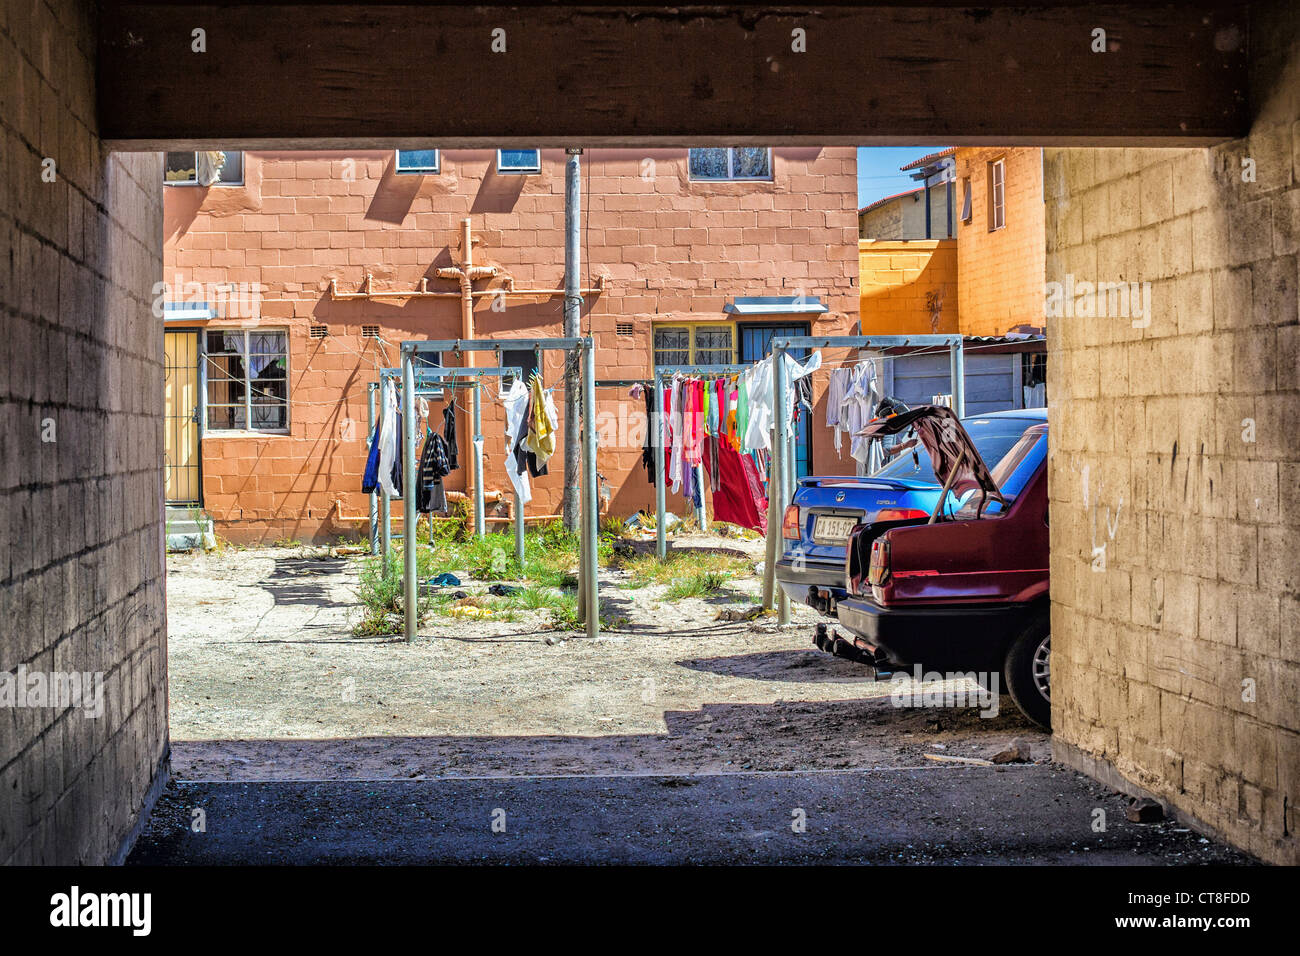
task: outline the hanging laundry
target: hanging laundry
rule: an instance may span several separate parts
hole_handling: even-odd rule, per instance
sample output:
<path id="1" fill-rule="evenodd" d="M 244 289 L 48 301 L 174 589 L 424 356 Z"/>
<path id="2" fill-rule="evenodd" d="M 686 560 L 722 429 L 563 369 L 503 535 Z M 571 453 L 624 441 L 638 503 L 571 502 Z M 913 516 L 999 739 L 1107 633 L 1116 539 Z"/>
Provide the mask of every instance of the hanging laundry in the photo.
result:
<path id="1" fill-rule="evenodd" d="M 558 423 L 554 405 L 543 385 L 540 374 L 534 373 L 532 378 L 528 422 L 528 429 L 524 444 L 528 451 L 535 455 L 538 467 L 542 467 L 554 452 L 556 443 L 555 434 Z"/>
<path id="2" fill-rule="evenodd" d="M 400 452 L 402 429 L 401 414 L 396 395 L 395 384 L 390 380 L 384 383 L 383 394 L 383 414 L 380 443 L 380 454 L 378 471 L 380 487 L 392 498 L 400 497 L 402 484 L 402 456 Z"/>
<path id="3" fill-rule="evenodd" d="M 714 518 L 766 534 L 767 502 L 759 474 L 751 456 L 738 453 L 723 436 L 711 441 L 715 447 L 710 455 L 705 456 L 713 491 L 712 500 Z"/>
<path id="4" fill-rule="evenodd" d="M 417 510 L 423 513 L 437 512 L 444 513 L 448 510 L 446 498 L 442 480 L 450 471 L 448 447 L 444 437 L 436 432 L 430 432 L 426 439 L 421 457 L 417 481 Z"/>
<path id="5" fill-rule="evenodd" d="M 370 437 L 368 454 L 363 476 L 362 489 L 363 493 L 370 494 L 376 492 L 379 486 L 379 472 L 381 428 L 376 427 Z"/>
<path id="6" fill-rule="evenodd" d="M 668 477 L 671 483 L 671 489 L 674 494 L 680 493 L 682 482 L 682 453 L 683 449 L 682 402 L 682 375 L 674 374 L 669 391 L 670 403 L 668 413 L 671 443 L 671 460 Z"/>
<path id="7" fill-rule="evenodd" d="M 449 401 L 443 412 L 443 438 L 447 448 L 449 469 L 458 470 L 458 449 L 456 425 L 456 409 L 454 401 Z"/>
<path id="8" fill-rule="evenodd" d="M 656 461 L 655 444 L 658 438 L 658 416 L 654 408 L 654 390 L 635 385 L 633 389 L 634 393 L 639 392 L 640 396 L 644 398 L 646 418 L 646 430 L 641 453 L 641 462 L 651 484 L 656 482 Z M 632 395 L 637 398 L 637 393 Z"/>
<path id="9" fill-rule="evenodd" d="M 515 377 L 509 388 L 502 390 L 501 398 L 505 411 L 506 465 L 506 473 L 522 505 L 526 505 L 531 499 L 531 490 L 526 464 L 520 464 L 514 452 L 527 430 L 527 410 L 531 390 L 519 379 Z"/>

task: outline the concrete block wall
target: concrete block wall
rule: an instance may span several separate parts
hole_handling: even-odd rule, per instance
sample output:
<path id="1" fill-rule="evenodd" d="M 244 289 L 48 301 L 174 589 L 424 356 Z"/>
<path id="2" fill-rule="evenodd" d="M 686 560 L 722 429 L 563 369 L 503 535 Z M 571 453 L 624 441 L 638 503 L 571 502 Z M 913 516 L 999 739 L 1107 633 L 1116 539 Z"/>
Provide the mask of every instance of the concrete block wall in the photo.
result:
<path id="1" fill-rule="evenodd" d="M 968 335 L 1001 335 L 1021 325 L 1043 326 L 1042 291 L 1044 260 L 1044 204 L 1041 150 L 1035 148 L 975 147 L 957 149 L 955 194 L 961 331 Z M 990 230 L 988 165 L 1000 159 L 1005 161 L 1005 227 Z M 969 221 L 961 221 L 964 185 L 968 179 L 972 189 L 972 214 Z"/>
<path id="2" fill-rule="evenodd" d="M 461 219 L 472 219 L 475 265 L 498 265 L 522 289 L 556 289 L 563 285 L 564 152 L 543 149 L 540 175 L 499 175 L 493 150 L 443 150 L 439 175 L 395 174 L 393 151 L 247 153 L 242 186 L 166 187 L 165 272 L 168 283 L 259 283 L 266 289 L 259 324 L 289 330 L 290 434 L 207 435 L 203 442 L 204 508 L 216 519 L 218 533 L 235 541 L 327 540 L 365 526 L 342 523 L 338 514 L 365 515 L 367 499 L 359 492 L 365 459 L 366 387 L 379 366 L 398 364 L 397 350 L 361 336 L 363 325 L 378 325 L 383 341 L 460 336 L 460 300 L 333 301 L 327 292 L 332 278 L 343 292 L 356 289 L 369 271 L 377 288 L 413 289 L 427 276 L 430 291 L 456 292 L 456 283 L 435 277 L 435 268 L 460 262 Z M 815 318 L 818 333 L 847 334 L 857 321 L 856 153 L 852 147 L 773 149 L 773 180 L 766 182 L 699 182 L 688 178 L 686 149 L 591 149 L 583 157 L 583 285 L 606 276 L 606 292 L 590 298 L 581 327 L 597 337 L 598 378 L 619 379 L 649 375 L 656 322 L 730 322 L 722 307 L 736 296 L 820 295 L 831 313 Z M 653 489 L 640 469 L 640 434 L 630 418 L 644 409 L 623 390 L 601 389 L 597 398 L 606 428 L 598 465 L 611 488 L 610 512 L 622 516 L 653 505 Z M 475 329 L 477 336 L 514 337 L 561 335 L 562 297 L 508 298 L 504 311 L 493 311 L 491 299 L 476 299 Z M 495 401 L 484 401 L 485 485 L 490 490 L 509 490 L 503 464 L 503 421 Z M 562 468 L 535 482 L 530 514 L 553 514 L 561 504 Z M 813 447 L 825 467 L 838 468 L 828 431 L 820 430 Z M 561 358 L 553 353 L 545 363 L 547 385 L 561 376 Z M 459 469 L 446 484 L 455 491 L 466 488 L 467 468 Z M 461 417 L 462 461 L 468 460 L 469 426 Z M 324 340 L 308 337 L 314 323 L 329 327 Z M 211 327 L 242 327 L 238 319 L 207 323 Z M 687 505 L 678 497 L 669 505 L 683 515 Z M 827 382 L 824 374 L 816 383 L 818 402 Z"/>
<path id="3" fill-rule="evenodd" d="M 109 155 L 101 147 L 95 127 L 94 78 L 95 32 L 88 4 L 67 0 L 22 0 L 0 5 L 0 130 L 5 160 L 0 193 L 0 542 L 0 671 L 102 674 L 102 716 L 89 717 L 76 706 L 0 706 L 0 864 L 105 863 L 119 852 L 158 780 L 167 747 L 167 693 L 161 519 L 161 334 L 149 310 L 152 286 L 161 276 L 161 160 L 157 154 Z"/>
<path id="4" fill-rule="evenodd" d="M 1191 818 L 1267 861 L 1300 862 L 1300 587 L 1295 570 L 1300 566 L 1300 315 L 1296 309 L 1300 247 L 1300 52 L 1296 14 L 1273 10 L 1251 26 L 1257 120 L 1248 138 L 1210 149 L 1046 150 L 1046 279 L 1151 283 L 1151 317 L 1065 317 L 1049 319 L 1054 737 L 1056 757 L 1113 782 L 1150 790 Z"/>
<path id="5" fill-rule="evenodd" d="M 947 333 L 959 331 L 957 248 L 956 240 L 913 240 L 907 241 L 859 240 L 861 328 L 864 334 Z M 941 295 L 937 324 L 927 297 L 932 294 Z"/>

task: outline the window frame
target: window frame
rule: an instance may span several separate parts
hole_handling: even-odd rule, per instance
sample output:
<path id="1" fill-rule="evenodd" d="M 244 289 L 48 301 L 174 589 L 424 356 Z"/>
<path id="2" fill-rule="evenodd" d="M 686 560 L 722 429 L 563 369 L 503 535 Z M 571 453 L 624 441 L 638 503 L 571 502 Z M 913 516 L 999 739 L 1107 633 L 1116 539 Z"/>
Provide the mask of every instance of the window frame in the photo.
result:
<path id="1" fill-rule="evenodd" d="M 291 431 L 291 336 L 289 327 L 272 326 L 248 328 L 207 326 L 203 328 L 201 338 L 202 372 L 200 381 L 202 410 L 202 437 L 247 437 L 251 435 L 289 435 Z M 212 332 L 226 334 L 241 334 L 244 340 L 242 356 L 244 360 L 244 373 L 243 377 L 245 426 L 241 428 L 228 428 L 211 425 L 208 406 L 229 407 L 237 403 L 210 403 L 209 398 L 209 367 L 208 334 Z M 249 380 L 250 335 L 256 333 L 284 333 L 285 390 L 284 409 L 285 425 L 275 428 L 253 427 L 252 402 L 253 387 Z"/>
<path id="2" fill-rule="evenodd" d="M 735 164 L 735 154 L 737 149 L 746 147 L 693 147 L 688 149 L 687 163 L 688 181 L 692 182 L 713 183 L 738 182 L 774 182 L 774 159 L 772 147 L 766 147 L 768 175 L 762 176 L 738 176 L 734 174 Z M 691 154 L 696 151 L 705 149 L 725 149 L 727 153 L 727 177 L 696 176 L 692 171 Z"/>
<path id="3" fill-rule="evenodd" d="M 966 176 L 962 178 L 963 192 L 961 215 L 960 221 L 963 223 L 969 223 L 973 221 L 973 186 L 972 177 Z"/>
<path id="4" fill-rule="evenodd" d="M 541 173 L 541 148 L 536 148 L 529 150 L 536 155 L 536 164 L 532 167 L 507 167 L 502 164 L 502 154 L 506 151 L 498 148 L 496 159 L 496 170 L 498 174 L 507 175 L 536 175 Z M 521 152 L 526 150 L 511 150 Z"/>
<path id="5" fill-rule="evenodd" d="M 429 150 L 408 150 L 394 149 L 394 173 L 398 175 L 441 175 L 441 149 L 430 150 L 434 153 L 434 162 L 432 166 L 402 166 L 402 153 L 429 152 Z"/>
<path id="6" fill-rule="evenodd" d="M 1006 227 L 1006 168 L 1005 157 L 989 162 L 988 182 L 989 194 L 989 232 L 996 231 Z"/>
<path id="7" fill-rule="evenodd" d="M 653 322 L 651 332 L 651 356 L 655 368 L 677 364 L 698 365 L 698 354 L 701 349 L 697 341 L 697 334 L 701 329 L 714 330 L 725 329 L 731 334 L 730 361 L 715 364 L 722 365 L 737 365 L 738 343 L 737 323 L 733 321 L 714 321 L 702 319 L 690 322 L 675 321 Z M 654 337 L 660 331 L 685 331 L 688 335 L 687 345 L 688 359 L 685 363 L 659 363 L 658 358 L 659 349 Z M 702 349 L 706 351 L 718 351 L 715 349 Z M 679 348 L 665 351 L 681 351 Z"/>
<path id="8" fill-rule="evenodd" d="M 226 181 L 221 179 L 205 188 L 226 187 L 243 187 L 246 182 L 246 168 L 245 163 L 246 151 L 240 150 L 220 150 L 224 153 L 231 154 L 237 153 L 240 157 L 240 177 L 238 181 Z M 166 158 L 168 154 L 173 153 L 192 152 L 179 150 L 164 151 L 164 173 L 163 184 L 167 186 L 188 187 L 199 187 L 200 185 L 197 180 L 197 151 L 192 151 L 194 155 L 195 179 L 182 181 L 166 179 Z"/>

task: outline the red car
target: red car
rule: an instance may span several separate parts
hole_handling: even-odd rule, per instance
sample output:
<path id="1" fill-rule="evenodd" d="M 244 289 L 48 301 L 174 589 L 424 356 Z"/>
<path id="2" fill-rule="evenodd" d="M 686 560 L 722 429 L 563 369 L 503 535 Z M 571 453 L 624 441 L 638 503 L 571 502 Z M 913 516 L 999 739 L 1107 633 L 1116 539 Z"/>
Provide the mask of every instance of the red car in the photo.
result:
<path id="1" fill-rule="evenodd" d="M 846 598 L 839 603 L 839 622 L 853 634 L 845 639 L 819 628 L 817 643 L 823 650 L 885 670 L 921 666 L 930 671 L 997 673 L 1020 710 L 1039 725 L 1050 727 L 1050 626 L 1046 424 L 1031 426 L 991 472 L 953 412 L 940 406 L 926 406 L 870 423 L 864 434 L 884 436 L 914 426 L 934 465 L 934 473 L 962 504 L 947 512 L 941 503 L 928 518 L 857 525 L 851 534 L 846 555 Z M 954 500 L 944 493 L 939 502 Z"/>

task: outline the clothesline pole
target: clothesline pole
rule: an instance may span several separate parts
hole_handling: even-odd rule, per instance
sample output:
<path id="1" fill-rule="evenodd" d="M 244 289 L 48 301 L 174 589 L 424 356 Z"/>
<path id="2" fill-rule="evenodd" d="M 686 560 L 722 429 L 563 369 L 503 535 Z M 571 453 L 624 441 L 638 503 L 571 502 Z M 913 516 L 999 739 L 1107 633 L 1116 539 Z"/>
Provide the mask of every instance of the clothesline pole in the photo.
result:
<path id="1" fill-rule="evenodd" d="M 580 559 L 587 569 L 585 584 L 586 602 L 586 636 L 593 639 L 599 636 L 600 611 L 599 607 L 597 569 L 598 495 L 595 385 L 595 369 L 594 340 L 589 337 L 583 340 L 583 385 L 582 406 L 585 457 L 583 470 L 583 510 L 588 516 Z"/>
<path id="2" fill-rule="evenodd" d="M 386 480 L 380 480 L 382 552 L 382 563 L 384 575 L 387 576 L 392 550 L 391 503 Z M 380 428 L 383 429 L 386 416 L 390 413 L 387 400 L 387 394 L 384 390 L 382 377 L 380 388 L 379 416 Z"/>
<path id="3" fill-rule="evenodd" d="M 417 542 L 416 532 L 418 520 L 416 493 L 417 478 L 415 457 L 416 429 L 414 409 L 415 393 L 413 357 L 409 349 L 402 352 L 403 411 L 402 424 L 403 485 L 402 489 L 404 522 L 403 549 L 404 571 L 404 626 L 406 641 L 415 641 L 418 619 Z"/>
<path id="4" fill-rule="evenodd" d="M 474 531 L 476 538 L 483 538 L 485 534 L 485 497 L 483 481 L 483 437 L 481 433 L 481 386 L 475 381 L 472 392 L 472 406 L 471 439 L 474 452 L 473 465 L 474 497 Z"/>
<path id="5" fill-rule="evenodd" d="M 518 491 L 514 491 L 514 523 L 515 545 L 517 560 L 522 571 L 524 565 L 525 553 L 525 533 L 524 504 Z"/>
<path id="6" fill-rule="evenodd" d="M 788 471 L 787 460 L 789 456 L 789 422 L 788 417 L 786 351 L 784 347 L 773 346 L 773 383 L 772 402 L 776 439 L 773 443 L 773 460 L 769 492 L 770 501 L 775 491 L 776 506 L 773 512 L 775 519 L 768 524 L 768 533 L 778 545 L 775 558 L 779 559 L 781 552 L 779 545 L 781 540 L 784 508 L 788 499 Z M 790 624 L 791 614 L 788 596 L 783 588 L 775 594 L 779 625 Z"/>
<path id="7" fill-rule="evenodd" d="M 959 419 L 965 417 L 964 362 L 964 342 L 959 336 L 950 347 L 950 372 L 954 411 Z"/>
<path id="8" fill-rule="evenodd" d="M 768 492 L 766 547 L 763 582 L 763 610 L 769 611 L 775 608 L 775 566 L 780 554 L 778 547 L 778 533 L 773 531 L 781 524 L 781 517 L 778 511 L 778 497 L 774 483 L 776 462 L 774 454 L 770 464 Z M 769 430 L 769 442 L 774 451 L 777 443 L 775 423 Z"/>
<path id="9" fill-rule="evenodd" d="M 370 546 L 372 556 L 379 551 L 379 508 L 377 492 L 373 491 L 369 494 L 368 531 Z M 368 422 L 367 449 L 375 433 L 376 425 L 376 400 L 375 396 L 377 386 L 373 383 L 368 383 Z"/>
<path id="10" fill-rule="evenodd" d="M 700 503 L 695 509 L 696 522 L 701 531 L 708 531 L 707 525 L 705 503 L 705 498 L 703 492 L 703 463 L 694 466 L 695 481 Z"/>
<path id="11" fill-rule="evenodd" d="M 664 400 L 664 387 L 662 378 L 656 374 L 654 378 L 654 406 L 650 426 L 654 429 L 656 533 L 656 555 L 659 561 L 665 560 L 667 555 L 666 526 L 665 451 L 665 417 L 663 413 Z"/>

